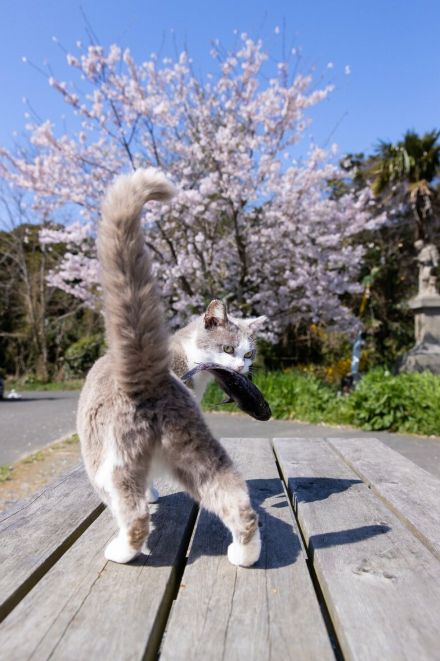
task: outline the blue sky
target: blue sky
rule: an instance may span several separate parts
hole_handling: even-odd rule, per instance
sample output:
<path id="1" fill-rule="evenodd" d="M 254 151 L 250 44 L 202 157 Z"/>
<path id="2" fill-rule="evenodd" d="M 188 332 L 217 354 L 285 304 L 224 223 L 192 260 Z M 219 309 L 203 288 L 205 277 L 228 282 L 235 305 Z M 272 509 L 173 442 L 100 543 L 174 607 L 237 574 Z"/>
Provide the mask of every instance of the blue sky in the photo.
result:
<path id="1" fill-rule="evenodd" d="M 324 145 L 329 141 L 338 143 L 342 152 L 371 150 L 379 139 L 397 141 L 409 127 L 421 132 L 440 127 L 440 78 L 438 68 L 440 60 L 440 2 L 436 0 L 302 0 L 218 0 L 214 2 L 207 0 L 112 0 L 0 0 L 0 144 L 12 147 L 13 133 L 22 131 L 25 123 L 23 97 L 27 98 L 42 119 L 50 119 L 62 127 L 65 106 L 41 74 L 21 60 L 23 56 L 44 69 L 49 62 L 55 76 L 65 80 L 69 73 L 62 50 L 51 39 L 55 35 L 67 50 L 74 50 L 76 40 L 87 42 L 87 28 L 84 13 L 103 46 L 113 43 L 130 48 L 138 61 L 161 48 L 164 55 L 174 51 L 173 40 L 181 47 L 187 46 L 197 68 L 203 73 L 210 69 L 210 40 L 218 38 L 228 47 L 234 43 L 234 30 L 261 37 L 272 52 L 280 53 L 282 37 L 274 33 L 275 26 L 284 26 L 287 46 L 301 48 L 303 72 L 315 66 L 318 75 L 324 73 L 327 81 L 336 83 L 336 90 L 313 114 L 313 123 L 307 133 L 317 144 Z M 343 69 L 350 65 L 351 74 L 346 76 Z M 334 69 L 325 69 L 328 62 L 334 63 Z"/>

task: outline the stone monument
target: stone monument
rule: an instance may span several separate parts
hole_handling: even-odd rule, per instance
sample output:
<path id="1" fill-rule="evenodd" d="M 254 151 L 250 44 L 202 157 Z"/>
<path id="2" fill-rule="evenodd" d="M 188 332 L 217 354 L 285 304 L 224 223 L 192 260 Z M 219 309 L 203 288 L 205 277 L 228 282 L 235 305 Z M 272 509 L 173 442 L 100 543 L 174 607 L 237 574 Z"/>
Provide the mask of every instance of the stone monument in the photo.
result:
<path id="1" fill-rule="evenodd" d="M 437 290 L 435 276 L 432 270 L 439 265 L 439 252 L 434 244 L 419 240 L 414 243 L 417 253 L 417 259 L 419 267 L 418 290 L 417 296 L 408 302 L 415 315 L 415 345 L 402 359 L 398 367 L 399 371 L 420 371 L 428 370 L 436 374 L 440 374 L 440 296 Z"/>

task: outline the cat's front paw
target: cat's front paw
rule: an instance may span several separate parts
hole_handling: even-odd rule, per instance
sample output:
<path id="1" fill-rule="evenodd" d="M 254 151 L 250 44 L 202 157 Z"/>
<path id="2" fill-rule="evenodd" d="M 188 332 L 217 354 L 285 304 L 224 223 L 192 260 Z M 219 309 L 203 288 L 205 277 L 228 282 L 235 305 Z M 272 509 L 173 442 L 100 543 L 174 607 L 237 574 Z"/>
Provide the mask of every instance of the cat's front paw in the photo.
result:
<path id="1" fill-rule="evenodd" d="M 228 548 L 228 558 L 231 564 L 238 566 L 249 567 L 257 562 L 260 556 L 261 550 L 261 538 L 259 528 L 257 530 L 250 542 L 246 544 L 242 544 L 238 542 L 231 543 Z"/>
<path id="2" fill-rule="evenodd" d="M 105 550 L 105 558 L 111 561 L 124 564 L 129 562 L 138 555 L 139 551 L 133 548 L 128 542 L 125 536 L 118 536 L 108 544 Z"/>

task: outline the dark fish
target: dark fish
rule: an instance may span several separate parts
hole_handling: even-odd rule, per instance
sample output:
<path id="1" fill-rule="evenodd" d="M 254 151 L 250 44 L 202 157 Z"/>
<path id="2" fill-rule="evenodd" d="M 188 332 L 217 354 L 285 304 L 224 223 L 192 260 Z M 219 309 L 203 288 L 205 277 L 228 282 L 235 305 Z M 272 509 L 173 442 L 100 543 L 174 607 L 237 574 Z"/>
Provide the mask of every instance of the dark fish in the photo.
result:
<path id="1" fill-rule="evenodd" d="M 269 420 L 271 416 L 271 411 L 269 406 L 259 389 L 252 382 L 249 378 L 231 369 L 212 363 L 202 363 L 184 374 L 182 378 L 184 382 L 190 379 L 196 374 L 201 371 L 207 371 L 214 376 L 222 389 L 229 398 L 229 400 L 235 402 L 241 410 L 258 420 L 263 421 Z"/>
<path id="2" fill-rule="evenodd" d="M 230 404 L 230 403 L 234 403 L 234 401 L 231 397 L 227 397 L 224 401 L 221 402 L 221 405 Z M 253 381 L 252 376 L 252 374 L 250 374 L 246 377 L 250 380 L 248 381 Z"/>

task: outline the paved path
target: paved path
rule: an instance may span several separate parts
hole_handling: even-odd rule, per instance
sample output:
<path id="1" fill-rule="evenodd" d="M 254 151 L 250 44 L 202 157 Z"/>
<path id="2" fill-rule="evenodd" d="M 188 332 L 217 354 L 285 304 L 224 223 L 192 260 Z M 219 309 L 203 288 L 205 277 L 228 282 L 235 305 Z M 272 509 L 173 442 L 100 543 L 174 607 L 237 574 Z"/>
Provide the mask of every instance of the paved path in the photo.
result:
<path id="1" fill-rule="evenodd" d="M 39 449 L 63 436 L 75 432 L 75 416 L 78 397 L 78 392 L 41 392 L 23 393 L 23 400 L 5 400 L 0 402 L 0 465 L 10 463 L 29 453 Z M 233 414 L 211 413 L 206 415 L 209 426 L 217 437 L 272 437 L 295 436 L 310 438 L 319 436 L 332 437 L 376 437 L 429 472 L 440 477 L 440 438 L 431 438 L 379 432 L 365 432 L 357 429 L 334 427 L 287 421 L 258 422 L 247 416 Z"/>
<path id="2" fill-rule="evenodd" d="M 75 431 L 75 420 L 78 397 L 78 392 L 74 391 L 64 392 L 23 392 L 21 400 L 0 400 L 0 464 L 8 464 L 43 447 L 56 440 Z"/>
<path id="3" fill-rule="evenodd" d="M 440 477 L 440 438 L 397 434 L 385 432 L 368 432 L 352 428 L 323 425 L 314 425 L 306 423 L 276 420 L 268 422 L 259 422 L 247 416 L 237 415 L 226 415 L 218 413 L 207 414 L 208 422 L 214 434 L 218 437 L 282 437 L 295 436 L 307 438 L 324 437 L 352 437 L 377 438 L 412 461 L 433 474 Z"/>

